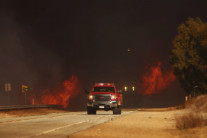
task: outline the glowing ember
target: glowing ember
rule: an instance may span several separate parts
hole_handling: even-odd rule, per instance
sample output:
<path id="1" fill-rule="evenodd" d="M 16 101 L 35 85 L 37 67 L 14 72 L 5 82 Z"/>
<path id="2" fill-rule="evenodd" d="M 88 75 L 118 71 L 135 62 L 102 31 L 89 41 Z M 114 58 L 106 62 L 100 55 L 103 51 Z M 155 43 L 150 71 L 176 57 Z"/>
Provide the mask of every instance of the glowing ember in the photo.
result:
<path id="1" fill-rule="evenodd" d="M 163 74 L 160 67 L 161 67 L 161 63 L 159 61 L 157 65 L 157 66 L 151 68 L 151 72 L 150 73 L 143 77 L 143 83 L 142 87 L 144 88 L 144 93 L 142 94 L 146 95 L 150 95 L 153 94 L 158 93 L 163 90 L 172 83 L 175 79 L 176 78 L 174 74 L 173 75 L 173 71 L 168 71 L 164 73 L 166 74 Z"/>
<path id="2" fill-rule="evenodd" d="M 51 104 L 62 105 L 65 109 L 69 104 L 69 99 L 72 98 L 70 97 L 75 95 L 79 92 L 80 92 L 79 88 L 77 87 L 78 79 L 76 76 L 72 75 L 68 80 L 66 80 L 59 86 L 55 89 L 52 89 L 54 90 L 47 89 L 43 91 L 43 96 L 41 98 L 41 102 L 44 104 Z"/>

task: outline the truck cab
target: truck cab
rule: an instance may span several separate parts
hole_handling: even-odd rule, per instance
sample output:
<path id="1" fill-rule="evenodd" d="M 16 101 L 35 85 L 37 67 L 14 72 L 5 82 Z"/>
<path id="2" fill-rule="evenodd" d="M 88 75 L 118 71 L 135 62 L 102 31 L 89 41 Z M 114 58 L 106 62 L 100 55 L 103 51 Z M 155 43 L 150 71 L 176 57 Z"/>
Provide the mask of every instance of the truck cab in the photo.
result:
<path id="1" fill-rule="evenodd" d="M 90 114 L 96 114 L 97 109 L 98 110 L 102 110 L 107 111 L 112 110 L 113 112 L 113 114 L 121 114 L 121 108 L 123 100 L 122 96 L 123 98 L 122 92 L 118 91 L 113 83 L 96 83 L 92 88 L 88 95 L 87 106 L 87 113 Z"/>

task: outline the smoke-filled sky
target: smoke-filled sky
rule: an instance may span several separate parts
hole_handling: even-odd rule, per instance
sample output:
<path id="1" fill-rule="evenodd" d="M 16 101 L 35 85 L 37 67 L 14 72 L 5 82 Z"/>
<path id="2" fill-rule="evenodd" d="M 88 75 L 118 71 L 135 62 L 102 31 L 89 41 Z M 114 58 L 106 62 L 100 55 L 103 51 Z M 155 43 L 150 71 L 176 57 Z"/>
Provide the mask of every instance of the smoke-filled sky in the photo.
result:
<path id="1" fill-rule="evenodd" d="M 118 84 L 131 83 L 136 84 L 142 81 L 143 76 L 146 72 L 148 67 L 155 66 L 160 62 L 162 70 L 167 71 L 172 69 L 169 63 L 168 56 L 172 47 L 172 41 L 176 34 L 176 28 L 189 17 L 200 17 L 203 21 L 207 21 L 207 7 L 206 9 L 207 1 L 203 0 L 172 0 L 170 1 L 162 0 L 83 0 L 3 0 L 0 4 L 0 83 L 10 82 L 13 83 L 25 83 L 34 87 L 39 87 L 36 89 L 43 89 L 67 78 L 72 74 L 78 76 L 80 82 L 83 87 L 90 87 L 93 82 L 117 82 Z M 176 88 L 180 91 L 180 85 L 176 83 L 174 89 L 176 92 Z"/>

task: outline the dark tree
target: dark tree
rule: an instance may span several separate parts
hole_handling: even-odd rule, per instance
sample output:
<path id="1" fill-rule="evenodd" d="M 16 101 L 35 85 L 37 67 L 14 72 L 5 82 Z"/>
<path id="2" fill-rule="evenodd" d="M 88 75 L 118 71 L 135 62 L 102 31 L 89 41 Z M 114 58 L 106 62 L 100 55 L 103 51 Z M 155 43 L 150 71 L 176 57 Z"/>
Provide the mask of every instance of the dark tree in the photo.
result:
<path id="1" fill-rule="evenodd" d="M 177 30 L 177 34 L 174 39 L 173 44 L 173 48 L 171 52 L 170 59 L 170 61 L 174 69 L 174 72 L 180 82 L 181 86 L 185 90 L 187 94 L 191 94 L 194 96 L 198 94 L 207 93 L 207 23 L 202 22 L 200 18 L 188 18 L 186 22 L 180 25 L 179 26 Z"/>

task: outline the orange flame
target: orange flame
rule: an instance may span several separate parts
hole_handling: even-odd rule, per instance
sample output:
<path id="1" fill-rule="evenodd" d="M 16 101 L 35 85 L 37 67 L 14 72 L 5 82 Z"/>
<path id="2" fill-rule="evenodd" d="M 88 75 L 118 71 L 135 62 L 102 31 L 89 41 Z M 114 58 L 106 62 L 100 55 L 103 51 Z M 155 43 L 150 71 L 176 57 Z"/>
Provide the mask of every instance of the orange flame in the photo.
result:
<path id="1" fill-rule="evenodd" d="M 65 108 L 69 105 L 69 101 L 71 97 L 72 96 L 77 95 L 80 91 L 78 87 L 77 86 L 78 82 L 78 78 L 74 75 L 73 75 L 67 80 L 66 80 L 59 86 L 55 89 L 51 90 L 52 89 L 47 89 L 43 91 L 43 96 L 41 98 L 41 102 L 44 104 L 54 104 L 61 105 Z"/>
<path id="2" fill-rule="evenodd" d="M 161 68 L 161 64 L 162 63 L 158 62 L 157 66 L 151 68 L 151 70 L 150 74 L 145 74 L 147 75 L 143 77 L 143 82 L 142 86 L 144 89 L 144 93 L 142 94 L 146 95 L 150 95 L 153 94 L 158 93 L 163 90 L 172 83 L 175 79 L 176 78 L 174 74 L 173 75 L 173 71 L 169 71 L 165 72 L 165 74 L 162 73 Z"/>

